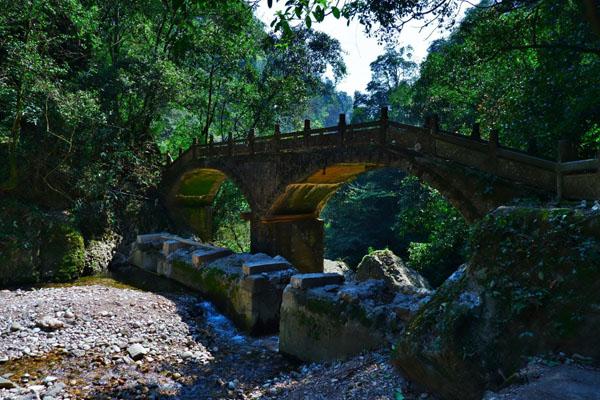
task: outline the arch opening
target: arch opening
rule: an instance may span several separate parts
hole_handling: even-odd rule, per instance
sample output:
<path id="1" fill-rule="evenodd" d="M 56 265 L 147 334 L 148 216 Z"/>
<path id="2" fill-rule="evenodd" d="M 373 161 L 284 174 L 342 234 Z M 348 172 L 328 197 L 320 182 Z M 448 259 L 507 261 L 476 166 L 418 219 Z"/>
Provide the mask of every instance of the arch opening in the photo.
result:
<path id="1" fill-rule="evenodd" d="M 171 215 L 176 224 L 185 229 L 190 230 L 204 241 L 208 241 L 241 252 L 248 251 L 250 246 L 250 231 L 249 222 L 242 217 L 250 211 L 249 203 L 239 186 L 222 171 L 210 168 L 198 168 L 184 173 L 180 178 L 171 195 Z"/>
<path id="2" fill-rule="evenodd" d="M 466 243 L 467 223 L 459 211 L 438 191 L 398 168 L 382 167 L 384 168 L 371 168 L 359 174 L 352 176 L 326 197 L 318 210 L 321 218 L 324 222 L 324 251 L 325 259 L 345 261 L 352 270 L 357 267 L 364 255 L 374 250 L 389 249 L 401 257 L 408 266 L 416 270 L 428 279 L 433 286 L 438 286 L 464 262 L 464 248 Z"/>

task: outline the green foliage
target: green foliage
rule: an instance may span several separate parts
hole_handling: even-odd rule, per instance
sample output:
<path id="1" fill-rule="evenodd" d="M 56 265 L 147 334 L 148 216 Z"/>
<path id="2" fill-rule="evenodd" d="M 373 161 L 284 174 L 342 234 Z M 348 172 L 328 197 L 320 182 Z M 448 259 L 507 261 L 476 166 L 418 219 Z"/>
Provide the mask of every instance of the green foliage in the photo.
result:
<path id="1" fill-rule="evenodd" d="M 598 81 L 600 74 L 600 51 L 593 52 L 592 48 L 599 48 L 600 40 L 594 36 L 590 26 L 582 17 L 581 2 L 567 1 L 559 8 L 551 2 L 540 2 L 505 12 L 493 8 L 471 10 L 461 25 L 448 39 L 435 43 L 421 69 L 421 77 L 415 86 L 415 107 L 440 114 L 442 122 L 447 129 L 467 131 L 470 123 L 479 122 L 486 128 L 495 127 L 500 130 L 500 140 L 503 144 L 554 158 L 557 140 L 567 138 L 582 144 L 583 156 L 587 155 L 594 128 L 600 120 L 597 104 L 600 95 Z"/>
<path id="2" fill-rule="evenodd" d="M 129 239 L 140 229 L 166 229 L 161 220 L 154 224 L 145 217 L 163 213 L 157 202 L 157 189 L 165 152 L 175 153 L 179 147 L 187 148 L 197 136 L 204 143 L 210 137 L 223 138 L 230 134 L 241 138 L 251 128 L 270 133 L 275 122 L 281 122 L 286 129 L 294 128 L 309 111 L 310 103 L 318 92 L 333 99 L 337 96 L 332 84 L 323 82 L 324 73 L 330 68 L 337 79 L 345 73 L 339 43 L 322 33 L 298 30 L 295 40 L 286 46 L 279 46 L 279 38 L 266 32 L 246 2 L 239 0 L 220 2 L 188 0 L 163 0 L 120 2 L 104 0 L 59 0 L 55 1 L 28 0 L 4 3 L 0 21 L 0 156 L 7 152 L 9 168 L 0 172 L 0 189 L 25 202 L 31 202 L 47 209 L 69 210 L 87 237 L 99 237 L 107 230 L 115 230 Z M 333 109 L 323 100 L 313 108 L 315 119 L 330 119 Z M 248 229 L 237 224 L 235 236 Z"/>
<path id="3" fill-rule="evenodd" d="M 215 231 L 214 234 L 214 239 L 217 244 L 227 247 L 235 251 L 246 252 L 250 250 L 250 229 L 249 222 L 242 220 L 242 214 L 250 211 L 249 206 L 243 195 L 235 184 L 230 180 L 226 180 L 222 185 L 214 201 L 213 222 Z"/>
<path id="4" fill-rule="evenodd" d="M 467 229 L 464 219 L 437 191 L 421 184 L 416 177 L 408 177 L 400 171 L 393 169 L 384 169 L 368 172 L 358 177 L 355 181 L 344 186 L 330 199 L 322 213 L 325 224 L 326 248 L 326 257 L 333 259 L 340 258 L 355 267 L 366 253 L 370 253 L 376 249 L 388 248 L 408 261 L 409 266 L 420 272 L 435 286 L 441 284 L 463 261 L 463 251 Z"/>

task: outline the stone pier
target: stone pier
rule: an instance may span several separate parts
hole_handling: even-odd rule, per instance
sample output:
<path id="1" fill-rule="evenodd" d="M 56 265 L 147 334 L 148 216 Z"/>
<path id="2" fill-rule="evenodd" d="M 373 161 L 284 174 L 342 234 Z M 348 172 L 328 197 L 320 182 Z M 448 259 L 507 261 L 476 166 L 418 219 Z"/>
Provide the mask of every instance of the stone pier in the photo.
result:
<path id="1" fill-rule="evenodd" d="M 252 252 L 263 252 L 269 254 L 278 254 L 284 257 L 303 273 L 323 272 L 324 235 L 323 221 L 314 217 L 290 216 L 282 216 L 277 218 L 261 219 L 252 219 L 251 224 Z"/>

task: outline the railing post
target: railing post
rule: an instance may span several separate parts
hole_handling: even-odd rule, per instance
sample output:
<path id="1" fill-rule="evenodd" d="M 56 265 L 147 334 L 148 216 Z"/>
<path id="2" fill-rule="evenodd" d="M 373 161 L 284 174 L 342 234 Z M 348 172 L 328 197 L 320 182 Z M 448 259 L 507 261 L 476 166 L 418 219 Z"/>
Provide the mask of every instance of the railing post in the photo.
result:
<path id="1" fill-rule="evenodd" d="M 480 124 L 478 123 L 474 123 L 472 126 L 471 136 L 470 136 L 472 140 L 480 140 L 481 138 Z"/>
<path id="2" fill-rule="evenodd" d="M 304 129 L 303 134 L 304 142 L 304 146 L 308 147 L 309 145 L 309 140 L 311 127 L 311 123 L 309 119 L 305 119 L 304 122 Z"/>
<path id="3" fill-rule="evenodd" d="M 180 146 L 178 149 L 178 158 L 181 158 L 183 154 L 183 148 Z"/>
<path id="4" fill-rule="evenodd" d="M 568 148 L 570 144 L 568 140 L 559 140 L 557 145 L 557 149 L 556 176 L 556 193 L 557 201 L 561 201 L 563 197 L 564 181 L 564 177 L 562 169 L 562 163 L 566 161 L 569 153 Z"/>
<path id="5" fill-rule="evenodd" d="M 233 136 L 232 132 L 229 132 L 228 135 L 228 154 L 230 157 L 233 156 Z"/>
<path id="6" fill-rule="evenodd" d="M 338 132 L 338 143 L 340 146 L 344 144 L 344 138 L 346 130 L 346 115 L 342 113 L 342 114 L 339 115 Z"/>
<path id="7" fill-rule="evenodd" d="M 209 156 L 213 156 L 212 155 L 214 151 L 214 137 L 212 134 L 209 136 L 208 149 Z"/>
<path id="8" fill-rule="evenodd" d="M 534 155 L 538 153 L 538 150 L 537 141 L 535 137 L 530 137 L 527 142 L 527 148 L 526 150 L 528 154 Z"/>
<path id="9" fill-rule="evenodd" d="M 496 155 L 497 149 L 499 146 L 499 133 L 497 129 L 493 128 L 490 132 L 489 139 L 489 145 L 490 153 L 494 156 Z"/>
<path id="10" fill-rule="evenodd" d="M 197 159 L 198 154 L 197 153 L 199 142 L 198 136 L 193 139 L 192 150 L 193 158 L 194 160 Z"/>
<path id="11" fill-rule="evenodd" d="M 387 141 L 387 136 L 389 124 L 388 106 L 385 106 L 381 108 L 381 114 L 380 125 L 381 123 L 380 132 L 380 144 L 384 147 Z"/>
<path id="12" fill-rule="evenodd" d="M 430 128 L 430 133 L 434 134 L 438 134 L 439 132 L 439 117 L 437 114 L 433 114 L 431 117 Z"/>
<path id="13" fill-rule="evenodd" d="M 173 159 L 170 153 L 171 152 L 167 152 L 165 157 L 166 161 L 166 165 L 169 166 L 173 163 Z"/>
<path id="14" fill-rule="evenodd" d="M 275 152 L 279 152 L 280 148 L 281 133 L 279 124 L 275 124 L 273 140 L 274 142 Z"/>
<path id="15" fill-rule="evenodd" d="M 255 134 L 255 129 L 253 128 L 251 128 L 248 134 L 247 140 L 249 148 L 250 154 L 255 154 L 255 148 L 254 144 Z"/>

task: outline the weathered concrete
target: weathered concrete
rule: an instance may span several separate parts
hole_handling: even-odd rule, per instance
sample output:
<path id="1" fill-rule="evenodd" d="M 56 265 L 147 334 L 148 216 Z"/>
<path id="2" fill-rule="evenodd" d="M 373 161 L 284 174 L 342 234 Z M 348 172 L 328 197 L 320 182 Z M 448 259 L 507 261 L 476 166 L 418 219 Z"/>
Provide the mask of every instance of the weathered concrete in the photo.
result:
<path id="1" fill-rule="evenodd" d="M 306 361 L 320 361 L 346 358 L 364 351 L 385 346 L 402 330 L 404 325 L 429 298 L 430 291 L 417 289 L 411 295 L 400 293 L 390 289 L 383 280 L 369 280 L 361 283 L 352 281 L 343 284 L 344 276 L 333 274 L 306 274 L 293 276 L 291 282 L 284 291 L 281 309 L 280 332 L 280 351 Z"/>
<path id="2" fill-rule="evenodd" d="M 192 289 L 197 290 L 217 305 L 220 310 L 234 321 L 238 327 L 252 334 L 275 333 L 279 326 L 280 307 L 283 290 L 297 270 L 281 257 L 272 258 L 264 254 L 234 254 L 228 249 L 220 248 L 163 234 L 138 238 L 132 249 L 130 262 L 138 267 L 174 280 Z M 259 273 L 249 275 L 244 273 L 244 266 L 262 266 L 271 265 L 271 270 L 267 268 Z M 168 242 L 168 249 L 177 248 L 166 255 L 161 251 Z M 180 240 L 186 245 L 180 246 L 171 242 Z"/>
<path id="3" fill-rule="evenodd" d="M 289 268 L 289 263 L 282 259 L 265 259 L 267 260 L 249 261 L 244 263 L 242 267 L 243 272 L 245 276 L 252 275 L 256 275 L 268 272 L 272 272 L 284 270 Z"/>
<path id="4" fill-rule="evenodd" d="M 344 281 L 344 276 L 339 274 L 333 273 L 311 273 L 307 274 L 303 274 L 292 276 L 290 283 L 293 288 L 300 289 L 307 289 L 329 285 L 341 285 Z"/>
<path id="5" fill-rule="evenodd" d="M 317 217 L 330 196 L 344 183 L 373 168 L 396 167 L 416 176 L 439 191 L 470 221 L 477 220 L 492 210 L 517 198 L 537 197 L 547 200 L 557 196 L 568 199 L 600 199 L 600 163 L 597 159 L 562 163 L 539 158 L 502 147 L 498 143 L 439 131 L 434 125 L 424 128 L 395 123 L 384 118 L 377 122 L 311 130 L 305 136 L 301 132 L 257 138 L 251 143 L 219 143 L 212 146 L 192 146 L 165 170 L 161 187 L 166 207 L 174 222 L 193 229 L 206 241 L 210 233 L 211 204 L 224 178 L 230 178 L 240 189 L 250 205 L 251 251 L 282 255 L 303 272 L 321 272 L 323 268 L 323 226 Z"/>

